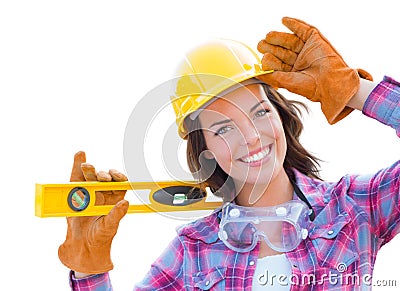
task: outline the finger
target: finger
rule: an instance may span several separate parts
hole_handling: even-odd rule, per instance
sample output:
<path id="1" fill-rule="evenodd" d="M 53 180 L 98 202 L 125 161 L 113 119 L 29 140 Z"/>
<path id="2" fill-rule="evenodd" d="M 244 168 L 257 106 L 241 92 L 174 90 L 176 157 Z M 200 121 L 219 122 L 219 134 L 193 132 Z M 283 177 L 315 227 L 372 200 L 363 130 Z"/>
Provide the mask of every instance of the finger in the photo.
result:
<path id="1" fill-rule="evenodd" d="M 293 18 L 287 17 L 282 18 L 282 23 L 293 32 L 304 42 L 306 42 L 310 35 L 315 31 L 317 31 L 318 30 L 314 27 L 301 20 Z"/>
<path id="2" fill-rule="evenodd" d="M 81 166 L 82 171 L 86 181 L 98 181 L 98 179 L 95 168 L 94 166 L 88 163 L 83 163 Z M 104 195 L 104 194 L 108 194 L 103 191 L 95 191 L 96 198 L 95 199 L 95 205 L 104 205 L 105 200 Z"/>
<path id="3" fill-rule="evenodd" d="M 85 152 L 81 151 L 78 151 L 74 156 L 74 161 L 71 173 L 70 180 L 72 182 L 81 181 L 85 181 L 85 178 L 81 169 L 81 164 L 86 162 L 86 157 Z"/>
<path id="4" fill-rule="evenodd" d="M 86 181 L 97 181 L 97 177 L 95 168 L 94 167 L 94 166 L 88 163 L 82 163 L 81 166 L 82 171 Z"/>
<path id="5" fill-rule="evenodd" d="M 103 199 L 103 205 L 113 205 L 117 203 L 121 200 L 125 198 L 126 190 L 114 190 L 112 191 L 103 191 L 101 192 Z M 98 181 L 104 181 L 108 182 L 112 181 L 121 182 L 126 181 L 128 180 L 126 176 L 118 171 L 113 169 L 111 169 L 108 173 L 106 172 L 101 171 L 97 174 L 98 178 Z"/>
<path id="6" fill-rule="evenodd" d="M 263 54 L 266 53 L 266 47 L 268 44 L 268 42 L 264 39 L 262 39 L 262 41 L 261 39 L 257 45 L 257 50 L 261 53 Z"/>
<path id="7" fill-rule="evenodd" d="M 284 71 L 289 72 L 292 70 L 292 66 L 288 65 L 284 63 L 279 59 L 272 54 L 268 53 L 265 53 L 263 57 L 261 62 L 262 64 L 262 69 L 266 71 L 270 70 L 279 71 Z"/>
<path id="8" fill-rule="evenodd" d="M 271 32 L 267 34 L 265 39 L 267 43 L 278 46 L 280 46 L 295 52 L 298 53 L 303 49 L 304 43 L 297 35 L 289 33 L 279 32 Z"/>
<path id="9" fill-rule="evenodd" d="M 104 203 L 110 204 L 114 204 L 118 202 L 119 200 L 124 199 L 126 192 L 126 190 L 114 190 L 112 196 L 107 196 L 106 198 L 106 202 Z M 114 169 L 110 169 L 109 172 L 113 179 L 113 181 L 119 182 L 123 182 L 128 180 L 128 178 L 122 173 Z"/>
<path id="10" fill-rule="evenodd" d="M 291 66 L 293 66 L 297 59 L 298 55 L 294 52 L 284 48 L 277 46 L 269 44 L 265 46 L 265 51 L 267 52 L 263 55 L 268 54 L 272 55 L 276 58 L 282 61 L 282 62 Z"/>
<path id="11" fill-rule="evenodd" d="M 108 182 L 112 181 L 112 179 L 111 175 L 107 172 L 103 171 L 99 171 L 97 174 L 97 181 L 104 182 Z"/>
<path id="12" fill-rule="evenodd" d="M 272 31 L 267 34 L 265 38 L 259 42 L 257 48 L 259 52 L 264 53 L 268 52 L 268 46 L 271 45 L 283 47 L 296 53 L 300 52 L 304 45 L 304 43 L 299 37 L 294 34 Z"/>
<path id="13" fill-rule="evenodd" d="M 110 169 L 109 172 L 109 173 L 111 176 L 113 180 L 113 181 L 120 182 L 126 181 L 128 180 L 127 176 L 120 172 L 114 169 Z"/>

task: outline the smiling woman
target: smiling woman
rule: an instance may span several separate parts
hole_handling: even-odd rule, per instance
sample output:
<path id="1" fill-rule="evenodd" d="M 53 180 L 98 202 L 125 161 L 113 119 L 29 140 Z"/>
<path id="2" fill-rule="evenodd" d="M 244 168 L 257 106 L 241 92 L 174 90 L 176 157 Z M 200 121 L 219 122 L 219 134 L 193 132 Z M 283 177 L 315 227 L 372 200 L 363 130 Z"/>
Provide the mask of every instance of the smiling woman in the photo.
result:
<path id="1" fill-rule="evenodd" d="M 223 96 L 206 107 L 199 115 L 200 121 L 208 150 L 212 153 L 217 162 L 226 173 L 234 179 L 236 191 L 240 192 L 240 183 L 249 184 L 260 183 L 280 174 L 286 152 L 286 141 L 279 115 L 266 98 L 261 85 L 253 84 L 240 88 Z"/>

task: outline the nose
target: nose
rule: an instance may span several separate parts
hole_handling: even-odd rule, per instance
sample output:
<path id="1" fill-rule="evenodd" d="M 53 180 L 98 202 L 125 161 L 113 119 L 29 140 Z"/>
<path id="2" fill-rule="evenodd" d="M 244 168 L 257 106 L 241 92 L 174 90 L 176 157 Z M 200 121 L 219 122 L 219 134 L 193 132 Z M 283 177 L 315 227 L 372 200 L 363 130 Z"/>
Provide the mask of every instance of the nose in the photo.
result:
<path id="1" fill-rule="evenodd" d="M 242 137 L 241 141 L 241 145 L 253 145 L 258 142 L 260 138 L 260 134 L 253 122 L 248 118 L 245 118 L 245 120 L 240 128 L 240 130 Z"/>

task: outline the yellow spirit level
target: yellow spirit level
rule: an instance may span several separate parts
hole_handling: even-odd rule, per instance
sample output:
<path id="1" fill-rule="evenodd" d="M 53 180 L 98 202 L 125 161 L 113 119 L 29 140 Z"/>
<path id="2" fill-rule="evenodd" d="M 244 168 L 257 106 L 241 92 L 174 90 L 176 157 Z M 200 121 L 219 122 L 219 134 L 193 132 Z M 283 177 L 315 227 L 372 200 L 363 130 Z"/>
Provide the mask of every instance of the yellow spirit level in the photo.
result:
<path id="1" fill-rule="evenodd" d="M 96 205 L 96 191 L 129 190 L 137 191 L 138 190 L 148 190 L 148 203 L 140 204 L 129 204 L 128 213 L 167 212 L 202 210 L 211 210 L 215 209 L 221 205 L 221 201 L 207 201 L 207 193 L 203 191 L 193 182 L 180 182 L 176 181 L 154 182 L 71 182 L 63 184 L 36 184 L 35 201 L 35 215 L 39 217 L 92 216 L 107 215 L 114 205 Z"/>

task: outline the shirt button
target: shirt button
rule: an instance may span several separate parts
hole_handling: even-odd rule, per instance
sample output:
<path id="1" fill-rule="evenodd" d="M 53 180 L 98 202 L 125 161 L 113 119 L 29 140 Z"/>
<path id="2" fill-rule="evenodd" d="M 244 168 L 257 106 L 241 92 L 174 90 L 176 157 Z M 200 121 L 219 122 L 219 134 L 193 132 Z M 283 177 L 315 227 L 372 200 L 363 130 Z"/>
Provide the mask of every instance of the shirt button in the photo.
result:
<path id="1" fill-rule="evenodd" d="M 250 261 L 249 264 L 251 266 L 253 266 L 255 264 L 254 261 Z"/>
<path id="2" fill-rule="evenodd" d="M 205 284 L 207 287 L 210 283 L 210 281 L 208 279 Z"/>
<path id="3" fill-rule="evenodd" d="M 329 236 L 330 235 L 331 235 L 335 232 L 332 230 L 330 230 L 327 232 Z"/>

